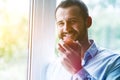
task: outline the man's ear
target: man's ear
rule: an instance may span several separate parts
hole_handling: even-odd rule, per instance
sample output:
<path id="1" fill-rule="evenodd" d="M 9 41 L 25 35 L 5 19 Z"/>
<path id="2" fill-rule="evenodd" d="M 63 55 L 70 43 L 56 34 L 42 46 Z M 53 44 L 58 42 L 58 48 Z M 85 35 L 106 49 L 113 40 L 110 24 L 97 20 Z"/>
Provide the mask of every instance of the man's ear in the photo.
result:
<path id="1" fill-rule="evenodd" d="M 88 29 L 91 25 L 92 23 L 92 19 L 89 15 L 88 18 L 86 20 L 86 26 Z"/>

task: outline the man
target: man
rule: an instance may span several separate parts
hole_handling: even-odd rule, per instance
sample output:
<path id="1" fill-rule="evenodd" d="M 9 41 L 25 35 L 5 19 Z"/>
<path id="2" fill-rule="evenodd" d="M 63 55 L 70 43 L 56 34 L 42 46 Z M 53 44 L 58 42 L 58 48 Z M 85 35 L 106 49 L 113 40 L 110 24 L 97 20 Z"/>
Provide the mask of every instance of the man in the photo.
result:
<path id="1" fill-rule="evenodd" d="M 56 9 L 55 14 L 56 22 L 58 30 L 58 34 L 60 41 L 58 44 L 58 48 L 60 56 L 60 58 L 57 62 L 50 65 L 49 66 L 47 70 L 47 75 L 46 73 L 47 78 L 45 79 L 50 80 L 120 80 L 120 56 L 111 51 L 99 47 L 95 44 L 94 40 L 89 40 L 88 37 L 88 29 L 91 25 L 92 23 L 92 19 L 89 15 L 87 7 L 81 0 L 65 0 L 61 2 Z"/>

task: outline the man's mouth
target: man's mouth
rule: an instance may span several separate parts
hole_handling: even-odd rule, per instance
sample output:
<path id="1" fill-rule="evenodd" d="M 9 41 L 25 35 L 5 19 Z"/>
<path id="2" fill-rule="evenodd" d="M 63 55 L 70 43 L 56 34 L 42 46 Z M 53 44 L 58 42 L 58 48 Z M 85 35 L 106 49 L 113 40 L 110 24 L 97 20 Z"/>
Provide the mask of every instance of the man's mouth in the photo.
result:
<path id="1" fill-rule="evenodd" d="M 73 39 L 73 34 L 67 34 L 63 36 L 63 40 L 69 39 Z"/>

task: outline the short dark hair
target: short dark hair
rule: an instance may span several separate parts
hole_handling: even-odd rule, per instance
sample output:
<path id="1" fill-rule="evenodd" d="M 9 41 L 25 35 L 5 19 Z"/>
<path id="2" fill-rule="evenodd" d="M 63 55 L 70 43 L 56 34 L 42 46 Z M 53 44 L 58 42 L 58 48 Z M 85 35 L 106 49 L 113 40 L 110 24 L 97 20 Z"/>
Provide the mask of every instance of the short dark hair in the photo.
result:
<path id="1" fill-rule="evenodd" d="M 57 7 L 55 11 L 55 15 L 59 7 L 60 8 L 66 8 L 72 6 L 78 6 L 80 9 L 82 13 L 82 15 L 85 19 L 89 16 L 88 9 L 86 5 L 83 1 L 79 0 L 63 0 Z"/>

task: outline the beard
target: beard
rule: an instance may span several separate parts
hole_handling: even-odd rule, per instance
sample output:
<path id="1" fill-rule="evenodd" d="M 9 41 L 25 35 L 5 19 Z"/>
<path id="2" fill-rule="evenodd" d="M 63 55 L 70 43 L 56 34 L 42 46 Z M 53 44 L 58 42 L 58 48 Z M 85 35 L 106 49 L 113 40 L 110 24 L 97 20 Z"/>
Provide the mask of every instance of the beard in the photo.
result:
<path id="1" fill-rule="evenodd" d="M 78 34 L 77 39 L 79 42 L 83 42 L 87 36 L 88 34 L 86 27 L 85 29 Z"/>
<path id="2" fill-rule="evenodd" d="M 64 40 L 64 38 L 68 38 L 73 40 L 76 41 L 81 41 L 79 42 L 84 41 L 84 39 L 87 35 L 87 30 L 88 29 L 84 28 L 83 29 L 78 31 L 74 30 L 67 32 L 59 32 L 58 36 L 60 40 L 61 39 Z"/>

